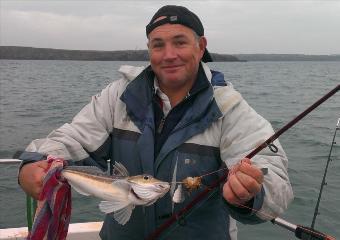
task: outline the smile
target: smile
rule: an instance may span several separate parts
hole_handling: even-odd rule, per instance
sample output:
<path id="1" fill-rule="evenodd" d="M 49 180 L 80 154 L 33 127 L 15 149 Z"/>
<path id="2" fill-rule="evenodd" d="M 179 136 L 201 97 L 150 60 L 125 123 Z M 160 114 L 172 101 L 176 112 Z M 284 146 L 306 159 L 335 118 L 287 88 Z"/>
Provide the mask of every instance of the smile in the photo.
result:
<path id="1" fill-rule="evenodd" d="M 166 66 L 162 67 L 163 70 L 169 72 L 171 72 L 179 70 L 182 66 L 183 65 L 172 65 L 170 66 Z"/>

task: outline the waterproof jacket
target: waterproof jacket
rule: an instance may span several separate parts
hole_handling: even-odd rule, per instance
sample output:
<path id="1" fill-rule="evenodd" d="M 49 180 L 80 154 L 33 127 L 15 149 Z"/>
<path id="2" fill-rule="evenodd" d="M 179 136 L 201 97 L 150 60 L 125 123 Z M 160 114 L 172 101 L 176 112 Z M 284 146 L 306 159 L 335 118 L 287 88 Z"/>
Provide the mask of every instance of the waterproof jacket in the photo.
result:
<path id="1" fill-rule="evenodd" d="M 123 78 L 111 83 L 75 116 L 72 123 L 64 125 L 50 133 L 47 138 L 34 140 L 27 148 L 20 158 L 27 162 L 43 159 L 47 154 L 62 157 L 79 165 L 94 165 L 106 170 L 107 159 L 122 163 L 132 176 L 144 173 L 150 174 L 163 181 L 180 181 L 189 176 L 199 176 L 217 170 L 225 165 L 229 168 L 236 164 L 252 150 L 274 133 L 270 123 L 254 111 L 246 102 L 241 95 L 225 82 L 222 74 L 210 70 L 206 64 L 200 63 L 210 87 L 199 92 L 174 128 L 173 128 L 155 158 L 154 155 L 154 138 L 155 134 L 154 113 L 152 101 L 154 90 L 149 84 L 154 80 L 154 74 L 150 68 L 122 66 L 119 71 Z M 236 239 L 236 227 L 235 220 L 250 224 L 259 223 L 281 214 L 287 207 L 293 196 L 287 173 L 287 158 L 279 142 L 273 142 L 279 151 L 275 153 L 266 148 L 253 158 L 251 162 L 259 168 L 268 168 L 261 192 L 257 194 L 253 201 L 252 208 L 261 211 L 251 211 L 231 206 L 222 197 L 221 188 L 214 191 L 187 215 L 176 223 L 163 235 L 161 239 Z M 204 188 L 202 187 L 186 195 L 185 202 L 177 204 L 172 203 L 173 189 L 153 205 L 134 209 L 130 220 L 123 226 L 117 223 L 111 214 L 106 215 L 100 235 L 103 239 L 142 239 L 151 233 L 175 212 L 183 208 Z M 213 174 L 203 178 L 203 184 L 207 186 L 219 178 L 218 174 Z"/>

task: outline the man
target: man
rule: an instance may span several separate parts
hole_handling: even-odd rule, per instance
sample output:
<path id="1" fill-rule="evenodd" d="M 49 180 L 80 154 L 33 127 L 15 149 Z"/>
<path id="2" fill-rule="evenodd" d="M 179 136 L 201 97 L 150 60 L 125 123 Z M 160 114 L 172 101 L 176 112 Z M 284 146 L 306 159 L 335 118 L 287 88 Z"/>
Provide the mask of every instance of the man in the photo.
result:
<path id="1" fill-rule="evenodd" d="M 173 226 L 166 234 L 166 239 L 236 239 L 236 230 L 235 219 L 244 223 L 259 223 L 281 214 L 287 207 L 293 196 L 287 173 L 287 159 L 278 141 L 274 143 L 279 150 L 275 154 L 266 148 L 251 160 L 243 159 L 249 152 L 274 133 L 269 123 L 259 115 L 242 99 L 241 95 L 226 84 L 222 74 L 211 70 L 204 62 L 211 61 L 210 55 L 206 48 L 207 44 L 202 23 L 196 15 L 184 7 L 176 6 L 164 6 L 155 14 L 146 28 L 150 61 L 150 66 L 143 68 L 124 66 L 119 70 L 123 77 L 109 85 L 75 116 L 71 124 L 66 124 L 51 133 L 47 138 L 33 141 L 21 157 L 24 161 L 19 176 L 20 185 L 29 194 L 37 198 L 40 192 L 47 161 L 37 161 L 45 159 L 48 154 L 61 157 L 78 165 L 94 165 L 106 170 L 106 159 L 121 162 L 132 175 L 148 173 L 163 181 L 180 181 L 189 176 L 200 176 L 218 170 L 224 162 L 229 168 L 234 167 L 234 174 L 230 175 L 226 183 L 201 202 L 195 209 Z M 186 195 L 185 201 L 178 204 L 172 203 L 172 193 L 168 194 L 151 206 L 145 207 L 136 207 L 128 223 L 123 226 L 118 224 L 109 213 L 106 217 L 100 235 L 103 239 L 141 239 L 147 236 L 175 212 L 183 208 L 203 189 L 201 188 Z M 211 174 L 202 179 L 204 185 L 208 186 L 218 178 L 217 174 Z M 268 173 L 264 176 L 259 168 L 268 168 Z"/>

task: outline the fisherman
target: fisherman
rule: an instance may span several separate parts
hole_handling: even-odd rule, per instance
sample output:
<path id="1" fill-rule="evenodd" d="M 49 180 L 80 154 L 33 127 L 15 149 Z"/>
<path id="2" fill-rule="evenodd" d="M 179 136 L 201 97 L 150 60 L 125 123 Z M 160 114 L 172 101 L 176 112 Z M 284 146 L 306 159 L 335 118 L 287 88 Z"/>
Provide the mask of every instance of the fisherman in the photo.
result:
<path id="1" fill-rule="evenodd" d="M 275 217 L 282 213 L 292 199 L 293 195 L 287 172 L 288 160 L 279 142 L 275 140 L 276 152 L 266 148 L 250 160 L 243 157 L 274 133 L 270 123 L 254 111 L 231 85 L 227 84 L 222 73 L 210 69 L 206 63 L 213 61 L 207 49 L 207 39 L 204 35 L 204 29 L 199 17 L 185 7 L 169 5 L 159 9 L 146 27 L 150 64 L 147 68 L 140 67 L 122 66 L 119 70 L 123 78 L 113 82 L 92 99 L 75 117 L 70 124 L 65 124 L 51 133 L 44 139 L 34 140 L 20 157 L 23 161 L 19 174 L 19 182 L 24 191 L 35 198 L 39 196 L 47 164 L 44 160 L 49 155 L 60 157 L 76 165 L 93 165 L 107 171 L 107 159 L 122 163 L 132 175 L 146 173 L 166 182 L 181 181 L 188 177 L 200 176 L 218 170 L 225 165 L 234 171 L 224 184 L 199 203 L 197 207 L 171 227 L 167 233 L 166 239 L 237 239 L 236 220 L 248 224 L 260 223 Z M 184 202 L 174 203 L 172 190 L 153 205 L 135 208 L 129 221 L 123 226 L 116 222 L 111 214 L 107 214 L 100 233 L 101 239 L 142 239 L 154 231 L 174 213 L 186 206 L 205 187 L 199 187 L 186 194 Z M 219 178 L 218 174 L 212 174 L 202 178 L 202 184 L 208 186 Z M 263 174 L 260 168 L 268 168 L 267 174 Z"/>

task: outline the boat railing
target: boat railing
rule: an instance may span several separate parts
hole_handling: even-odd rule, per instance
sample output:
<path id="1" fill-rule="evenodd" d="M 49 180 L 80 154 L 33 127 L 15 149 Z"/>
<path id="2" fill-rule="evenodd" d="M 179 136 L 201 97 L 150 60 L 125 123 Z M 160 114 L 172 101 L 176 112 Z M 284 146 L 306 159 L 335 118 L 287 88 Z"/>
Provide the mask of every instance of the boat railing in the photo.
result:
<path id="1" fill-rule="evenodd" d="M 19 159 L 0 159 L 0 164 L 17 164 L 15 163 L 20 164 L 21 162 L 21 160 Z"/>

